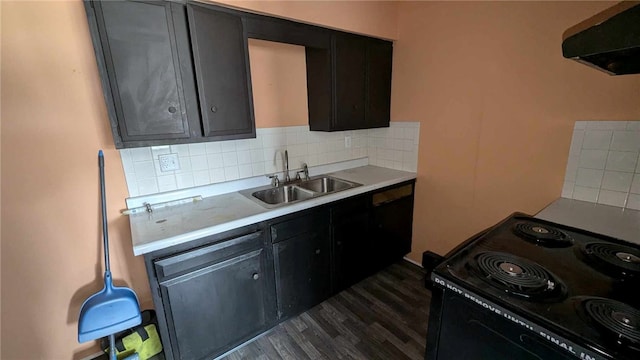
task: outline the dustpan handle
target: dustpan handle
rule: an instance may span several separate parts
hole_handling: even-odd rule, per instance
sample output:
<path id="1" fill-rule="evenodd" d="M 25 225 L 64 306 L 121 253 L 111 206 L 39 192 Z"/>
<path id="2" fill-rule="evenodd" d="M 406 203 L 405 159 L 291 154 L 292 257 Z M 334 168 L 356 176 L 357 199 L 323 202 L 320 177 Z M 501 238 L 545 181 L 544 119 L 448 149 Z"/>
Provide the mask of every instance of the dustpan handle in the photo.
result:
<path id="1" fill-rule="evenodd" d="M 106 209 L 106 193 L 105 188 L 104 165 L 104 158 L 103 151 L 99 150 L 98 156 L 99 170 L 101 193 L 101 198 L 103 238 L 104 255 L 105 265 L 105 273 L 110 273 L 109 249 L 108 236 L 108 231 Z"/>

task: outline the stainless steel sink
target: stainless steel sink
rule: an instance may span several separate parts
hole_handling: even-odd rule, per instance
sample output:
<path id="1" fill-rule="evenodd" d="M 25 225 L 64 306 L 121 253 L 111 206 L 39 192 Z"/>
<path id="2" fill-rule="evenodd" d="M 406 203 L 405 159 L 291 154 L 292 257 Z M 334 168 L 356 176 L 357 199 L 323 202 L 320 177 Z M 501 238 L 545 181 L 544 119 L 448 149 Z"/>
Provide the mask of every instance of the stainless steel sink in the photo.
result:
<path id="1" fill-rule="evenodd" d="M 282 186 L 274 187 L 264 187 L 251 189 L 240 191 L 241 194 L 265 207 L 270 208 L 278 207 L 305 200 L 361 186 L 360 184 L 329 176 L 317 176 L 307 180 L 300 180 Z"/>
<path id="2" fill-rule="evenodd" d="M 290 203 L 295 201 L 308 199 L 314 196 L 313 192 L 291 185 L 284 185 L 286 186 L 277 187 L 253 192 L 251 195 L 259 200 L 271 205 L 285 203 Z"/>
<path id="3" fill-rule="evenodd" d="M 324 176 L 321 177 L 302 182 L 298 184 L 299 187 L 318 193 L 323 193 L 323 194 L 335 192 L 345 190 L 354 187 L 355 183 L 350 182 L 343 180 L 334 178 L 332 177 Z"/>

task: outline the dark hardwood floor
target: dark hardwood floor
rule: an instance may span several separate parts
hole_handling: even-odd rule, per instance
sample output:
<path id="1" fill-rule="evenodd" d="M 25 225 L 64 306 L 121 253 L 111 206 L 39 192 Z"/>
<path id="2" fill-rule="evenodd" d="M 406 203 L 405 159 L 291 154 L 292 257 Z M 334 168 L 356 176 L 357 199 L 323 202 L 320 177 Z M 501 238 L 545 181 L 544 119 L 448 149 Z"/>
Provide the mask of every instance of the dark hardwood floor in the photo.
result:
<path id="1" fill-rule="evenodd" d="M 401 261 L 347 289 L 307 311 L 276 326 L 268 332 L 221 358 L 225 360 L 248 359 L 290 359 L 294 360 L 311 359 L 424 359 L 427 324 L 431 293 L 423 287 L 425 272 L 420 267 L 405 261 Z"/>

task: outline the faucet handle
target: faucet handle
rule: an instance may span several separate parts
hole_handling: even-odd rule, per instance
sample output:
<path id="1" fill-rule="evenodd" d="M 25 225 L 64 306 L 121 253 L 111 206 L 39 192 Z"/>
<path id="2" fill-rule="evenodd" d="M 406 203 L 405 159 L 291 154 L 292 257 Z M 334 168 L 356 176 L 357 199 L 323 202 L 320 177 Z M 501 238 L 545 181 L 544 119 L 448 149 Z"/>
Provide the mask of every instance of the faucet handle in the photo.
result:
<path id="1" fill-rule="evenodd" d="M 302 170 L 298 171 L 297 174 L 298 179 L 300 175 L 300 173 L 304 173 L 305 180 L 309 180 L 310 179 L 308 169 L 308 167 L 306 163 L 302 163 Z"/>
<path id="2" fill-rule="evenodd" d="M 280 182 L 277 174 L 272 174 L 274 175 L 266 175 L 267 177 L 271 179 L 271 185 L 274 187 L 278 187 Z"/>

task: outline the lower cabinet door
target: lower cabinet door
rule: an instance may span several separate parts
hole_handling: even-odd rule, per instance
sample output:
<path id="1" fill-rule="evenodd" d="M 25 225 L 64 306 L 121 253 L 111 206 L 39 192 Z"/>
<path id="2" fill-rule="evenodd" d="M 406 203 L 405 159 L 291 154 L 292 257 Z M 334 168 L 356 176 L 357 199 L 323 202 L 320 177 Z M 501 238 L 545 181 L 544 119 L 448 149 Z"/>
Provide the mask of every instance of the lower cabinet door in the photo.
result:
<path id="1" fill-rule="evenodd" d="M 278 315 L 280 319 L 289 317 L 310 308 L 327 298 L 330 293 L 330 248 L 328 227 L 320 229 L 310 229 L 308 233 L 303 233 L 273 245 L 275 268 L 276 288 L 278 303 Z"/>
<path id="2" fill-rule="evenodd" d="M 372 246 L 372 241 L 368 232 L 369 222 L 369 214 L 365 212 L 334 223 L 333 228 L 334 254 L 334 293 L 340 292 L 370 275 L 375 271 L 375 265 L 373 259 L 374 250 Z"/>
<path id="3" fill-rule="evenodd" d="M 221 262 L 210 265 L 160 283 L 160 288 L 169 325 L 169 334 L 173 348 L 173 354 L 175 359 L 195 359 L 212 358 L 265 330 L 269 317 L 266 306 L 268 295 L 266 277 L 263 271 L 263 248 Z"/>
<path id="4" fill-rule="evenodd" d="M 398 260 L 411 251 L 413 207 L 413 197 L 406 197 L 378 206 L 374 206 L 373 211 L 373 226 L 372 233 L 375 234 L 373 245 L 376 253 L 374 257 L 376 260 L 378 270 L 383 268 Z"/>

